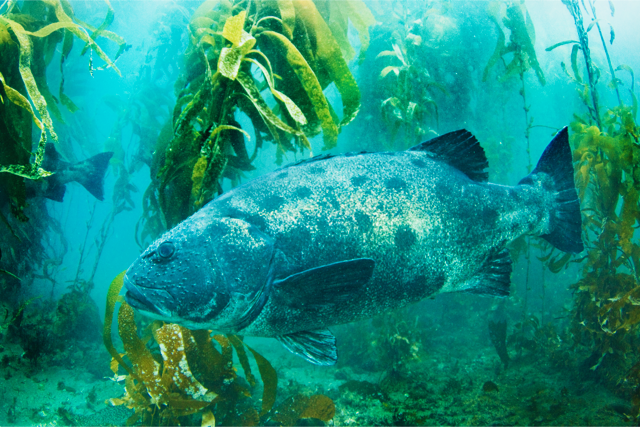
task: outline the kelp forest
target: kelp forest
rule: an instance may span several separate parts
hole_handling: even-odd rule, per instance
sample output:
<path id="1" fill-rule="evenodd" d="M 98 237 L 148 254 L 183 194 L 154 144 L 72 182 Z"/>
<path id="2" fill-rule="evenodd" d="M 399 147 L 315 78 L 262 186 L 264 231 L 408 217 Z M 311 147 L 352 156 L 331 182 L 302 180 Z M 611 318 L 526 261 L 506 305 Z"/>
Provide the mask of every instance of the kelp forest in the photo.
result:
<path id="1" fill-rule="evenodd" d="M 640 134 L 635 70 L 639 69 L 636 21 L 640 8 L 635 2 L 616 0 L 489 0 L 178 0 L 172 1 L 0 0 L 0 377 L 0 425 L 636 425 L 640 420 L 640 226 Z M 509 297 L 502 298 L 460 293 L 439 294 L 403 309 L 331 328 L 337 338 L 338 362 L 333 366 L 315 366 L 290 353 L 277 340 L 199 330 L 141 316 L 123 297 L 124 271 L 155 239 L 225 193 L 257 177 L 308 158 L 356 152 L 401 151 L 453 130 L 466 129 L 475 135 L 489 158 L 489 182 L 513 186 L 530 173 L 553 136 L 567 125 L 582 219 L 583 252 L 571 255 L 534 236 L 522 236 L 508 246 L 513 265 Z"/>

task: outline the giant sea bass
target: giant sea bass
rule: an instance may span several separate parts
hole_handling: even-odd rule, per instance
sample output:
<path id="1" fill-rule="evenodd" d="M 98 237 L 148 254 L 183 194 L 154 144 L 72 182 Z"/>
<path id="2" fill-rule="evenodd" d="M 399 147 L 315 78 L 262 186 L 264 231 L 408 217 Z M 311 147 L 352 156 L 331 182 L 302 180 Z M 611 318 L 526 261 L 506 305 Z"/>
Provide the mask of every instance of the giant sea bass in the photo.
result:
<path id="1" fill-rule="evenodd" d="M 525 234 L 542 237 L 562 251 L 574 253 L 582 252 L 580 207 L 574 184 L 571 150 L 568 141 L 568 132 L 566 127 L 558 133 L 545 150 L 536 168 L 515 187 L 488 183 L 487 158 L 474 136 L 464 129 L 446 134 L 402 152 L 354 153 L 320 156 L 276 170 L 223 194 L 155 241 L 129 268 L 124 279 L 127 302 L 144 315 L 194 329 L 210 329 L 225 333 L 278 338 L 289 350 L 315 364 L 330 365 L 337 361 L 336 339 L 327 327 L 370 317 L 411 304 L 441 292 L 462 292 L 503 297 L 508 295 L 512 262 L 506 245 Z"/>

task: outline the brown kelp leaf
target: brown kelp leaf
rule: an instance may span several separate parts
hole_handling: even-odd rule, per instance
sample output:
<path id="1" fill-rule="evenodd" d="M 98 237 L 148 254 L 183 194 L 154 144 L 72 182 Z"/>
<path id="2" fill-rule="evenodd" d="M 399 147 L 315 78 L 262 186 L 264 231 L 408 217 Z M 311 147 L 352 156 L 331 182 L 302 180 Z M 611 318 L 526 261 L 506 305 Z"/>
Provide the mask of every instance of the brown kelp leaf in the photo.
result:
<path id="1" fill-rule="evenodd" d="M 224 38 L 231 42 L 233 46 L 238 46 L 242 38 L 244 30 L 244 24 L 246 16 L 246 11 L 243 10 L 237 15 L 228 18 L 225 23 L 222 34 Z"/>
<path id="2" fill-rule="evenodd" d="M 329 149 L 337 146 L 338 129 L 331 116 L 327 100 L 323 93 L 322 88 L 315 74 L 298 50 L 287 38 L 280 34 L 272 31 L 265 31 L 259 34 L 268 37 L 281 52 L 289 64 L 293 69 L 306 92 L 311 102 L 320 121 L 323 130 L 324 148 Z"/>
<path id="3" fill-rule="evenodd" d="M 175 324 L 167 324 L 160 328 L 154 331 L 154 337 L 159 345 L 164 362 L 163 367 L 162 377 L 166 379 L 167 383 L 172 383 L 179 388 L 182 393 L 187 396 L 187 407 L 192 399 L 205 402 L 211 402 L 218 395 L 206 389 L 194 376 L 190 369 L 185 352 L 186 344 L 182 332 L 181 327 Z"/>
<path id="4" fill-rule="evenodd" d="M 144 343 L 138 336 L 137 329 L 134 318 L 134 311 L 126 302 L 122 302 L 118 314 L 118 324 L 119 334 L 122 340 L 126 354 L 133 364 L 132 369 L 136 375 L 130 375 L 142 382 L 143 382 L 153 402 L 157 404 L 166 403 L 167 394 L 166 393 L 168 384 L 160 377 L 160 364 L 154 359 L 149 350 Z"/>
<path id="5" fill-rule="evenodd" d="M 238 336 L 234 335 L 227 335 L 229 340 L 235 349 L 236 353 L 245 373 L 245 377 L 248 383 L 253 387 L 256 385 L 256 381 L 251 371 L 248 357 L 244 348 L 244 343 Z"/>
<path id="6" fill-rule="evenodd" d="M 261 416 L 269 412 L 275 403 L 277 390 L 277 375 L 275 370 L 271 364 L 261 355 L 250 347 L 245 344 L 255 358 L 264 387 L 262 402 L 262 406 L 260 414 Z"/>

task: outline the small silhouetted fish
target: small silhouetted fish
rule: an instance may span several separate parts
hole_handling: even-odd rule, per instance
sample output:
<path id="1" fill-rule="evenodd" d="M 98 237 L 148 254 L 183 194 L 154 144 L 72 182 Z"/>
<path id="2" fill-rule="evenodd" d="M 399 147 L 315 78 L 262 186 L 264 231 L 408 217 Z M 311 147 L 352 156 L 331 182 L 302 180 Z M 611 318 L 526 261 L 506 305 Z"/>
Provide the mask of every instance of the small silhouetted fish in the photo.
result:
<path id="1" fill-rule="evenodd" d="M 25 180 L 27 198 L 44 197 L 55 201 L 62 202 L 66 191 L 66 185 L 70 182 L 78 182 L 98 200 L 104 200 L 104 177 L 113 152 L 104 152 L 74 164 L 62 160 L 53 143 L 47 143 L 45 150 L 45 159 L 42 166 L 46 171 L 53 172 L 51 176 L 36 180 Z"/>
<path id="2" fill-rule="evenodd" d="M 580 207 L 575 185 L 568 131 L 564 127 L 549 144 L 533 172 L 513 187 L 488 183 L 487 159 L 476 139 L 466 130 L 455 131 L 425 142 L 406 151 L 394 153 L 360 153 L 314 158 L 262 176 L 223 194 L 154 242 L 130 267 L 125 275 L 126 301 L 143 314 L 196 329 L 211 329 L 225 333 L 277 338 L 287 349 L 311 362 L 322 365 L 334 364 L 337 359 L 336 339 L 327 327 L 370 317 L 399 308 L 442 292 L 465 292 L 495 296 L 508 296 L 512 261 L 506 246 L 524 234 L 540 236 L 562 251 L 582 252 Z"/>

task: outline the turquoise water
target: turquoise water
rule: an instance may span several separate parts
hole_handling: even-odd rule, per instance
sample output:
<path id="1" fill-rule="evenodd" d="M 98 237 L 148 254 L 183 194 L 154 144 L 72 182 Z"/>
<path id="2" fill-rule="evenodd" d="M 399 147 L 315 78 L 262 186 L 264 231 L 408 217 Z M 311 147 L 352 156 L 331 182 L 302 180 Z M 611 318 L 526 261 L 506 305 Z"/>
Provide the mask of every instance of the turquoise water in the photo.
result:
<path id="1" fill-rule="evenodd" d="M 91 35 L 105 21 L 110 32 L 95 40 L 120 73 L 105 63 L 97 49 L 84 50 L 78 35 L 67 57 L 61 29 L 46 37 L 31 36 L 34 52 L 30 67 L 49 110 L 62 158 L 73 164 L 105 151 L 114 153 L 104 179 L 105 199 L 100 202 L 75 181 L 67 183 L 63 203 L 39 196 L 24 198 L 24 179 L 0 173 L 0 377 L 0 425 L 123 425 L 144 404 L 122 403 L 126 384 L 110 370 L 110 356 L 101 340 L 109 284 L 121 272 L 127 269 L 156 237 L 200 207 L 191 194 L 200 146 L 186 160 L 174 151 L 175 163 L 168 162 L 167 142 L 184 130 L 175 125 L 193 98 L 184 95 L 202 83 L 203 68 L 190 37 L 207 27 L 218 47 L 202 42 L 211 67 L 216 67 L 220 48 L 233 46 L 221 36 L 224 19 L 214 13 L 235 3 L 234 15 L 250 6 L 245 29 L 261 10 L 285 11 L 285 2 L 114 1 L 71 1 L 76 23 Z M 573 149 L 578 150 L 583 130 L 597 125 L 619 143 L 626 137 L 630 148 L 604 168 L 609 177 L 621 169 L 621 198 L 634 186 L 637 137 L 634 71 L 639 69 L 635 25 L 639 5 L 634 1 L 578 2 L 589 44 L 594 87 L 590 83 L 574 19 L 562 1 L 494 2 L 456 0 L 424 2 L 365 1 L 366 8 L 344 7 L 345 2 L 314 2 L 338 40 L 336 44 L 362 96 L 357 109 L 336 76 L 327 76 L 332 63 L 316 48 L 328 39 L 310 35 L 308 61 L 317 73 L 336 129 L 350 109 L 359 111 L 349 124 L 345 119 L 331 149 L 326 123 L 300 128 L 308 135 L 309 145 L 289 137 L 280 147 L 245 95 L 217 98 L 204 106 L 213 116 L 217 105 L 226 105 L 225 115 L 208 118 L 200 104 L 190 124 L 202 140 L 222 121 L 248 132 L 239 138 L 252 162 L 248 168 L 234 139 L 225 139 L 226 171 L 199 194 L 204 202 L 281 166 L 319 154 L 359 151 L 400 151 L 452 130 L 467 129 L 475 135 L 489 158 L 489 182 L 514 186 L 532 170 L 554 133 L 568 125 Z M 584 216 L 600 208 L 596 201 L 616 197 L 607 218 L 584 228 L 585 251 L 563 265 L 561 253 L 535 237 L 519 239 L 509 247 L 514 266 L 508 299 L 449 292 L 373 318 L 330 328 L 336 336 L 339 359 L 335 366 L 315 366 L 290 353 L 274 338 L 245 337 L 245 342 L 271 363 L 278 377 L 277 394 L 270 412 L 260 413 L 270 387 L 252 355 L 249 359 L 256 382 L 252 385 L 235 350 L 236 384 L 250 396 L 232 398 L 228 388 L 216 389 L 221 398 L 207 407 L 221 423 L 249 424 L 332 423 L 336 425 L 486 425 L 490 424 L 621 425 L 637 422 L 636 326 L 631 296 L 619 311 L 627 322 L 615 335 L 600 308 L 635 289 L 633 264 L 625 261 L 596 271 L 593 288 L 573 286 L 590 272 L 585 256 L 601 256 L 596 243 L 608 224 L 620 224 L 622 199 L 598 185 L 598 169 L 593 165 L 591 183 L 581 200 Z M 29 150 L 35 152 L 41 134 L 28 113 L 16 106 L 10 87 L 31 100 L 40 120 L 33 91 L 27 94 L 18 66 L 20 40 L 8 20 L 33 33 L 58 20 L 52 7 L 32 1 L 3 3 L 0 8 L 0 71 L 4 77 L 0 166 L 29 163 Z M 321 108 L 306 99 L 294 72 L 260 35 L 255 45 L 272 61 L 275 86 L 307 111 Z M 291 126 L 299 126 L 271 92 L 257 65 L 248 68 L 267 104 Z M 332 400 L 336 412 L 293 411 L 290 399 L 297 396 L 323 395 Z M 166 414 L 171 402 L 154 406 L 168 423 L 201 424 L 204 409 L 177 419 Z M 621 105 L 629 107 L 632 123 L 623 132 L 608 112 Z M 631 276 L 626 288 L 607 288 L 606 273 Z M 264 21 L 252 31 L 287 30 L 274 19 Z M 146 343 L 158 362 L 164 360 L 155 338 Z M 114 320 L 112 336 L 119 353 L 125 351 Z M 580 300 L 580 293 L 593 293 L 598 310 Z M 300 7 L 314 3 L 294 2 L 298 18 L 312 29 Z M 166 163 L 168 185 L 159 190 L 158 175 Z M 352 12 L 351 25 L 341 28 L 338 14 Z M 620 236 L 605 244 L 614 245 L 624 254 Z M 159 423 L 162 418 L 140 418 L 131 422 Z M 582 164 L 582 152 L 573 155 L 577 172 Z M 77 112 L 65 105 L 62 93 L 77 106 Z M 598 94 L 598 111 L 593 109 L 592 87 Z M 220 26 L 193 17 L 216 17 Z M 365 26 L 366 9 L 376 21 Z M 150 321 L 136 317 L 140 331 Z M 504 50 L 496 49 L 502 34 Z M 17 140 L 26 148 L 13 150 Z M 349 30 L 338 39 L 339 28 Z"/>

